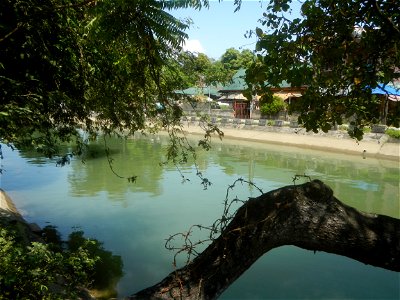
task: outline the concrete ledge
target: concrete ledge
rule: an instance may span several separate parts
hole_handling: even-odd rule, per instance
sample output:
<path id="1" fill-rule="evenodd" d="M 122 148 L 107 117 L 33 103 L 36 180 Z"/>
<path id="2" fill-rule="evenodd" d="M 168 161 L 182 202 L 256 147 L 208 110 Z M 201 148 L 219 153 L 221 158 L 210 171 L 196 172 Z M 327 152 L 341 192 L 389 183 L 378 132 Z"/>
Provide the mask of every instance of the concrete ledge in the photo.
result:
<path id="1" fill-rule="evenodd" d="M 338 131 L 331 131 L 327 133 L 317 133 L 307 132 L 302 128 L 296 128 L 272 126 L 245 126 L 239 123 L 236 128 L 221 128 L 224 133 L 224 137 L 228 139 L 245 140 L 262 143 L 268 143 L 317 150 L 355 155 L 365 158 L 374 158 L 385 159 L 400 162 L 400 143 L 390 143 L 388 139 L 376 134 L 365 134 L 364 139 L 358 142 L 350 138 L 346 133 Z M 183 128 L 188 134 L 205 134 L 199 126 L 191 126 Z"/>
<path id="2" fill-rule="evenodd" d="M 1 226 L 11 226 L 17 230 L 22 236 L 25 242 L 28 243 L 33 241 L 37 241 L 42 242 L 41 235 L 42 229 L 35 223 L 28 223 L 17 210 L 13 202 L 4 190 L 0 189 L 0 222 Z"/>
<path id="3" fill-rule="evenodd" d="M 22 221 L 24 220 L 16 208 L 14 204 L 11 199 L 3 189 L 0 189 L 0 217 Z"/>

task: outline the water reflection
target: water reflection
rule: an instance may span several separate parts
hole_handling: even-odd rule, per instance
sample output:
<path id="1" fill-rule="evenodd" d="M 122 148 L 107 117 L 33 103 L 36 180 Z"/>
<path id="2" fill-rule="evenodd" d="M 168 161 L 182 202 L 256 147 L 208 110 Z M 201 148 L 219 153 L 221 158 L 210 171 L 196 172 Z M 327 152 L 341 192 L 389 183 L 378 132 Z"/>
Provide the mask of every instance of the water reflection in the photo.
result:
<path id="1" fill-rule="evenodd" d="M 306 153 L 291 148 L 289 152 L 283 151 L 277 151 L 276 146 L 269 146 L 263 149 L 226 143 L 220 146 L 214 161 L 222 166 L 226 174 L 237 174 L 253 181 L 260 179 L 276 182 L 275 188 L 285 184 L 291 184 L 292 178 L 295 174 L 305 174 L 314 179 L 318 178 L 332 187 L 337 198 L 359 209 L 367 212 L 384 214 L 398 218 L 400 214 L 399 207 L 399 166 L 395 163 L 386 165 L 382 161 L 370 159 L 365 161 L 360 157 L 349 156 L 336 158 L 331 154 L 322 153 L 317 151 Z"/>
<path id="2" fill-rule="evenodd" d="M 164 157 L 167 140 L 162 136 L 155 136 L 149 139 L 140 136 L 127 140 L 109 140 L 108 145 L 112 151 L 114 169 L 123 176 L 138 175 L 137 182 L 133 184 L 113 176 L 103 152 L 102 142 L 92 147 L 94 156 L 86 158 L 85 163 L 75 160 L 63 168 L 57 168 L 53 162 L 38 166 L 26 163 L 33 160 L 25 153 L 20 157 L 18 152 L 4 152 L 6 172 L 2 175 L 2 188 L 6 190 L 29 221 L 44 225 L 48 222 L 57 226 L 63 234 L 70 232 L 72 226 L 78 226 L 90 236 L 104 242 L 104 248 L 123 258 L 124 274 L 118 285 L 118 296 L 122 297 L 154 284 L 174 269 L 170 266 L 174 255 L 164 250 L 164 241 L 169 235 L 186 230 L 192 224 L 210 225 L 217 218 L 221 216 L 226 189 L 238 177 L 253 181 L 265 192 L 291 183 L 295 174 L 306 174 L 322 180 L 332 187 L 337 198 L 352 206 L 364 211 L 399 217 L 399 169 L 397 163 L 286 147 L 227 140 L 214 141 L 212 151 L 198 153 L 197 168 L 214 183 L 205 192 L 196 176 L 193 162 L 189 162 L 180 170 L 191 180 L 182 185 L 180 175 L 173 166 L 159 166 Z M 369 295 L 376 298 L 399 298 L 399 274 L 368 266 L 342 257 L 319 253 L 315 254 L 292 246 L 277 249 L 263 257 L 232 286 L 222 297 L 226 299 L 305 298 L 362 298 Z M 233 195 L 243 199 L 259 195 L 250 187 L 244 185 Z"/>
<path id="3" fill-rule="evenodd" d="M 306 152 L 296 148 L 287 148 L 280 146 L 253 144 L 227 140 L 214 142 L 212 151 L 199 151 L 197 155 L 197 168 L 212 181 L 217 179 L 209 177 L 212 165 L 217 165 L 226 175 L 231 176 L 243 177 L 250 181 L 267 180 L 269 189 L 291 184 L 294 174 L 305 174 L 313 178 L 321 179 L 333 188 L 336 196 L 347 203 L 365 211 L 385 214 L 396 217 L 400 216 L 398 199 L 399 189 L 399 166 L 394 163 L 371 159 L 365 160 L 361 157 L 339 156 L 316 151 L 310 151 Z M 123 177 L 138 176 L 137 181 L 133 184 L 119 178 L 112 173 L 105 155 L 103 140 L 91 145 L 83 163 L 79 160 L 73 160 L 71 164 L 72 172 L 68 173 L 69 190 L 72 197 L 95 196 L 105 192 L 111 201 L 124 201 L 127 194 L 144 192 L 154 196 L 159 196 L 163 193 L 162 182 L 166 171 L 171 170 L 171 166 L 159 166 L 164 160 L 165 148 L 168 142 L 166 136 L 153 136 L 149 138 L 139 135 L 134 138 L 124 139 L 108 138 L 107 142 L 113 163 L 113 169 Z M 40 157 L 37 153 L 24 151 L 19 154 L 30 163 L 40 166 L 51 166 L 55 162 Z M 186 165 L 181 167 L 184 174 L 191 174 L 193 167 L 193 161 L 189 161 Z M 57 170 L 46 167 L 50 180 Z M 194 146 L 197 140 L 192 140 Z"/>
<path id="4" fill-rule="evenodd" d="M 68 177 L 71 196 L 77 197 L 90 196 L 95 196 L 102 192 L 106 192 L 109 199 L 113 201 L 123 201 L 127 193 L 143 192 L 147 192 L 155 196 L 159 195 L 163 192 L 159 182 L 162 179 L 163 169 L 159 164 L 163 159 L 162 143 L 160 139 L 156 138 L 149 140 L 140 137 L 132 139 L 125 139 L 107 138 L 107 145 L 110 150 L 110 157 L 112 160 L 112 167 L 120 176 L 124 177 L 137 176 L 137 180 L 134 184 L 119 178 L 112 173 L 109 163 L 105 156 L 105 151 L 102 144 L 94 144 L 89 147 L 89 151 L 90 155 L 86 157 L 84 164 L 79 161 L 72 161 L 72 171 Z"/>

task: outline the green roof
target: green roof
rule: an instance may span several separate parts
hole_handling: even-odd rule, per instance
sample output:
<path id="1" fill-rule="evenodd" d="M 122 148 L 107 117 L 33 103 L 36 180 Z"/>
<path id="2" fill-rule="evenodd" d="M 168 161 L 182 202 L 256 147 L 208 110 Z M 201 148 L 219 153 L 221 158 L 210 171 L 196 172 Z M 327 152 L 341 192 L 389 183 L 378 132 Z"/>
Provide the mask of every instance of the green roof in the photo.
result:
<path id="1" fill-rule="evenodd" d="M 174 92 L 178 94 L 191 95 L 209 95 L 219 96 L 220 94 L 218 91 L 220 90 L 221 86 L 207 86 L 207 87 L 200 88 L 202 87 L 192 87 L 182 90 L 177 90 Z"/>
<path id="2" fill-rule="evenodd" d="M 182 90 L 177 90 L 174 92 L 178 94 L 193 95 L 197 95 L 202 94 L 202 89 L 197 87 L 192 87 Z"/>
<path id="3" fill-rule="evenodd" d="M 232 83 L 231 83 L 228 85 L 219 90 L 223 92 L 236 91 L 242 91 L 246 89 L 248 87 L 245 81 L 245 74 L 246 70 L 245 69 L 241 69 L 237 71 L 237 72 L 232 78 Z"/>
<path id="4" fill-rule="evenodd" d="M 293 86 L 287 82 L 288 81 L 284 81 L 286 80 L 282 81 L 280 85 L 274 88 L 290 88 Z"/>
<path id="5" fill-rule="evenodd" d="M 245 80 L 246 73 L 246 69 L 239 69 L 232 78 L 232 82 L 228 85 L 224 86 L 220 91 L 224 93 L 229 92 L 235 92 L 242 91 L 246 90 L 248 86 Z M 280 85 L 273 88 L 290 88 L 293 86 L 290 84 L 286 81 L 282 81 Z"/>
<path id="6" fill-rule="evenodd" d="M 175 93 L 189 95 L 208 95 L 219 96 L 220 94 L 219 92 L 223 93 L 236 92 L 241 92 L 247 89 L 248 86 L 245 80 L 246 73 L 246 69 L 239 69 L 232 78 L 232 82 L 225 86 L 220 86 L 220 85 L 201 88 L 199 87 L 192 87 L 182 90 L 175 91 Z M 280 85 L 274 88 L 290 88 L 293 86 L 286 81 L 282 81 Z"/>

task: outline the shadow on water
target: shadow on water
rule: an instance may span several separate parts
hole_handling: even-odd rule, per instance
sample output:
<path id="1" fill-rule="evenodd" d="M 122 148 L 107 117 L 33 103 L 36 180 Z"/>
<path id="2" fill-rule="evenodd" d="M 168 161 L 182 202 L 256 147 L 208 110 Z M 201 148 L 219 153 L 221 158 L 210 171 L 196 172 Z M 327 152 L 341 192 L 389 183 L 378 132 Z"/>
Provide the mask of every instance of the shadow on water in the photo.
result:
<path id="1" fill-rule="evenodd" d="M 73 252 L 79 252 L 86 251 L 88 259 L 94 259 L 95 262 L 93 268 L 89 270 L 81 270 L 87 273 L 90 284 L 88 287 L 92 295 L 99 299 L 109 299 L 117 296 L 117 285 L 123 274 L 123 262 L 121 256 L 115 255 L 103 247 L 103 243 L 95 239 L 89 239 L 85 237 L 83 231 L 74 231 L 69 234 L 67 241 L 63 241 L 60 234 L 55 226 L 49 225 L 43 228 L 42 233 L 43 238 L 50 246 L 54 252 L 66 251 Z"/>
<path id="2" fill-rule="evenodd" d="M 90 276 L 92 283 L 90 288 L 92 292 L 97 299 L 109 299 L 117 296 L 117 285 L 120 279 L 123 275 L 123 262 L 121 256 L 115 255 L 110 251 L 105 250 L 102 243 L 95 239 L 92 239 L 86 246 L 90 257 L 97 257 L 98 259 L 95 264 L 93 272 Z M 69 236 L 68 247 L 69 251 L 78 251 L 85 243 L 86 239 L 83 231 L 72 232 Z"/>

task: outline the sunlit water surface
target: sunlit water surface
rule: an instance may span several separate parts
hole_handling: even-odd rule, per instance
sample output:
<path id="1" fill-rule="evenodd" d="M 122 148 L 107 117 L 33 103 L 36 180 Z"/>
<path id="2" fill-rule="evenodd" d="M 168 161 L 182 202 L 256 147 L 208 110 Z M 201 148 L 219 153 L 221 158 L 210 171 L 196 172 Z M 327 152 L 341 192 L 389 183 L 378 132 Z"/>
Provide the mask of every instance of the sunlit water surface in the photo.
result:
<path id="1" fill-rule="evenodd" d="M 164 248 L 165 239 L 172 234 L 185 231 L 193 224 L 211 225 L 221 215 L 227 187 L 237 179 L 242 178 L 253 182 L 265 192 L 291 183 L 295 174 L 305 174 L 323 181 L 332 187 L 338 199 L 363 211 L 383 214 L 399 218 L 399 163 L 355 156 L 347 156 L 262 144 L 226 140 L 221 143 L 216 142 L 211 151 L 198 153 L 198 170 L 213 183 L 207 190 L 203 189 L 193 164 L 182 166 L 180 172 L 172 165 L 159 165 L 164 161 L 166 140 L 162 135 L 151 138 L 137 137 L 126 141 L 109 140 L 114 170 L 121 176 L 138 176 L 135 184 L 119 178 L 112 173 L 105 156 L 102 142 L 92 148 L 93 158 L 87 158 L 83 164 L 80 160 L 72 160 L 70 165 L 60 168 L 52 161 L 43 160 L 30 153 L 19 153 L 3 146 L 3 173 L 1 177 L 1 187 L 9 193 L 18 208 L 29 222 L 35 222 L 41 226 L 56 225 L 65 238 L 75 228 L 83 230 L 87 236 L 103 241 L 105 248 L 122 257 L 124 265 L 124 275 L 117 287 L 120 298 L 156 283 L 172 271 L 173 253 Z M 222 295 L 220 299 L 368 299 L 399 299 L 399 273 L 365 265 L 344 257 L 319 252 L 315 253 L 291 246 L 285 246 L 271 251 L 261 258 Z M 245 184 L 236 186 L 230 196 L 244 199 L 260 195 L 256 188 Z M 182 183 L 182 173 L 188 180 Z M 194 233 L 194 238 L 199 238 L 198 233 Z"/>

